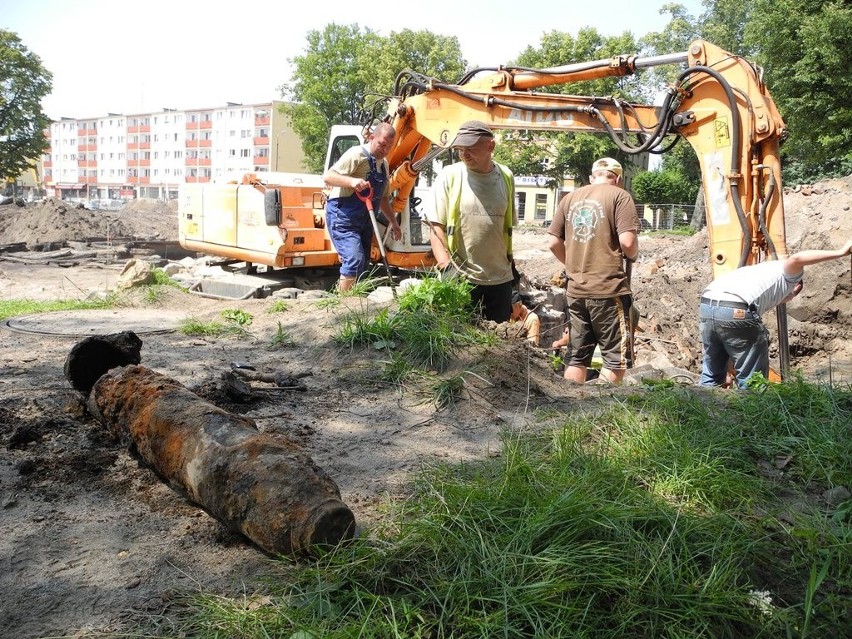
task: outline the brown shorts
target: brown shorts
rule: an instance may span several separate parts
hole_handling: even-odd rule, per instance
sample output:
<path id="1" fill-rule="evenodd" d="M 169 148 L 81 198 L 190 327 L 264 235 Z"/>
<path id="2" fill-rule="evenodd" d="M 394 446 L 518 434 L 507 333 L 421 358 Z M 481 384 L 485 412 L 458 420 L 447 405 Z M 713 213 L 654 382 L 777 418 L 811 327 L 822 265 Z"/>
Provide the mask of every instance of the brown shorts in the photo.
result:
<path id="1" fill-rule="evenodd" d="M 620 370 L 632 368 L 634 363 L 632 318 L 630 312 L 632 301 L 631 294 L 613 298 L 591 299 L 571 299 L 568 306 L 571 329 L 571 335 L 566 354 L 566 366 L 590 366 L 596 346 L 599 345 L 605 368 L 612 370 Z"/>

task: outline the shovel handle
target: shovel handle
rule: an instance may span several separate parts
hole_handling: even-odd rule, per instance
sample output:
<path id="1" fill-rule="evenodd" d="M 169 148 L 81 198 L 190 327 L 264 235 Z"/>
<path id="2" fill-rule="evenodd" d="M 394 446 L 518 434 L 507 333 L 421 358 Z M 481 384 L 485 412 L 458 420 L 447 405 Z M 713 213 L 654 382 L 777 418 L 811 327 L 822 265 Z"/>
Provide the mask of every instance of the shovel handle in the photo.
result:
<path id="1" fill-rule="evenodd" d="M 372 184 L 368 183 L 368 186 L 364 189 L 360 191 L 354 191 L 356 195 L 361 201 L 365 203 L 369 211 L 373 212 L 373 203 L 372 199 L 373 195 L 373 189 Z"/>

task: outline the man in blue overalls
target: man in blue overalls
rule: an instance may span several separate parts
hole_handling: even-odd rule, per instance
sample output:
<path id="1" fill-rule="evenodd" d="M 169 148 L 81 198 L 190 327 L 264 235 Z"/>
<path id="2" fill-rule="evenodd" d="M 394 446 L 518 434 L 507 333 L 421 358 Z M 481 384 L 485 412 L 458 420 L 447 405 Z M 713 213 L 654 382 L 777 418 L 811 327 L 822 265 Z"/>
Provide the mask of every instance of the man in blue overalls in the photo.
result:
<path id="1" fill-rule="evenodd" d="M 373 230 L 366 204 L 356 195 L 372 186 L 372 201 L 374 210 L 381 211 L 389 222 L 394 239 L 399 240 L 401 236 L 401 229 L 385 192 L 389 179 L 389 169 L 386 157 L 392 146 L 395 135 L 395 129 L 389 123 L 379 123 L 366 144 L 349 149 L 342 156 L 323 176 L 325 183 L 332 188 L 326 206 L 326 225 L 332 242 L 341 262 L 339 292 L 349 291 L 359 277 L 368 269 Z"/>

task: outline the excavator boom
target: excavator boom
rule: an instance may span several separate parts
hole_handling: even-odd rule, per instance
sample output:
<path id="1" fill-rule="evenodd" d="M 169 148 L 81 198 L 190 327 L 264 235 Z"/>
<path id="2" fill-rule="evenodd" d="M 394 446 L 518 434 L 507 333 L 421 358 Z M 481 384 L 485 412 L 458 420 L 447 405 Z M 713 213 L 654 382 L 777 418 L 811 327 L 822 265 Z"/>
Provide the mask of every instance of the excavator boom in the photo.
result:
<path id="1" fill-rule="evenodd" d="M 365 124 L 364 131 L 378 119 L 392 123 L 398 135 L 388 157 L 391 172 L 390 189 L 403 232 L 403 240 L 381 237 L 389 265 L 406 269 L 433 266 L 428 238 L 429 230 L 411 204 L 418 174 L 446 149 L 462 122 L 479 118 L 495 129 L 562 132 L 605 133 L 623 153 L 639 154 L 658 150 L 676 136 L 684 138 L 696 152 L 701 168 L 710 244 L 709 256 L 715 276 L 738 266 L 787 255 L 778 149 L 786 128 L 754 65 L 707 42 L 698 39 L 684 52 L 644 58 L 628 54 L 545 69 L 502 67 L 470 73 L 456 85 L 410 72 L 402 73 L 382 115 Z M 339 263 L 324 226 L 323 185 L 319 176 L 288 174 L 258 173 L 225 183 L 185 186 L 181 193 L 180 240 L 185 247 L 220 256 L 278 268 L 333 266 Z M 686 66 L 659 105 L 629 103 L 616 97 L 595 97 L 545 92 L 541 89 L 600 78 L 625 76 L 649 67 L 674 64 Z M 363 134 L 331 140 L 327 166 L 349 145 L 363 143 Z M 377 264 L 382 254 L 376 246 L 372 256 Z"/>
<path id="2" fill-rule="evenodd" d="M 430 78 L 416 78 L 406 83 L 402 95 L 391 100 L 386 117 L 397 129 L 396 144 L 388 156 L 391 167 L 396 169 L 391 182 L 396 193 L 395 210 L 401 210 L 417 174 L 416 169 L 448 145 L 463 121 L 480 119 L 496 129 L 607 133 L 621 152 L 639 154 L 657 149 L 668 136 L 680 135 L 693 147 L 700 162 L 714 276 L 743 265 L 787 255 L 778 147 L 785 131 L 784 123 L 760 78 L 759 70 L 747 61 L 706 42 L 695 41 L 686 52 L 646 58 L 624 55 L 608 59 L 540 70 L 501 68 L 453 86 Z M 660 106 L 629 103 L 613 97 L 592 97 L 530 91 L 538 88 L 633 73 L 638 69 L 685 62 L 687 66 Z"/>

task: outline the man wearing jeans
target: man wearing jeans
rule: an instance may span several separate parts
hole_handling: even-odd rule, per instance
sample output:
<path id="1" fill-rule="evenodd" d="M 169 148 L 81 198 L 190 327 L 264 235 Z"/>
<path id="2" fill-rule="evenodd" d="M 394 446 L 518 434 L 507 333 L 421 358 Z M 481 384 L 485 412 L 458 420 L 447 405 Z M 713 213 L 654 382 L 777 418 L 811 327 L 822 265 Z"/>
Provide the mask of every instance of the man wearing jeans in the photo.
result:
<path id="1" fill-rule="evenodd" d="M 769 370 L 768 330 L 761 320 L 762 314 L 791 300 L 802 290 L 804 267 L 852 254 L 852 239 L 839 250 L 812 250 L 796 253 L 783 260 L 774 260 L 734 269 L 713 281 L 702 291 L 699 310 L 699 329 L 703 352 L 701 386 L 722 386 L 725 382 L 729 359 L 733 363 L 738 387 L 744 389 L 751 374 L 759 372 L 768 378 Z"/>

